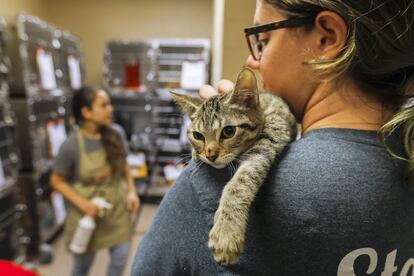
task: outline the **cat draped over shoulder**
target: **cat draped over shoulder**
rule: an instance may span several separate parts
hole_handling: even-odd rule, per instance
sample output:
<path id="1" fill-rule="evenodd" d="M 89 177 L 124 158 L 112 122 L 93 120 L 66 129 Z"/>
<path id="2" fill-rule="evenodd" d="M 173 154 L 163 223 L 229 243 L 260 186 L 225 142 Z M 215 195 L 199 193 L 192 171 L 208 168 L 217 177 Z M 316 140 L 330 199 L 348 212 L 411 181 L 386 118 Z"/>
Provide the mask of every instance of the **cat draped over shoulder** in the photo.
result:
<path id="1" fill-rule="evenodd" d="M 275 159 L 281 154 L 284 149 L 296 136 L 296 121 L 289 108 L 279 97 L 266 93 L 259 93 L 255 74 L 251 69 L 244 67 L 239 74 L 233 91 L 214 96 L 204 101 L 200 99 L 174 93 L 171 93 L 176 101 L 190 118 L 191 123 L 188 129 L 188 137 L 193 147 L 192 158 L 206 163 L 216 168 L 223 168 L 234 162 L 240 162 L 238 169 L 223 190 L 218 208 L 215 214 L 213 227 L 210 231 L 208 245 L 213 251 L 215 261 L 225 264 L 233 264 L 237 262 L 244 248 L 245 234 L 250 206 L 264 181 Z"/>

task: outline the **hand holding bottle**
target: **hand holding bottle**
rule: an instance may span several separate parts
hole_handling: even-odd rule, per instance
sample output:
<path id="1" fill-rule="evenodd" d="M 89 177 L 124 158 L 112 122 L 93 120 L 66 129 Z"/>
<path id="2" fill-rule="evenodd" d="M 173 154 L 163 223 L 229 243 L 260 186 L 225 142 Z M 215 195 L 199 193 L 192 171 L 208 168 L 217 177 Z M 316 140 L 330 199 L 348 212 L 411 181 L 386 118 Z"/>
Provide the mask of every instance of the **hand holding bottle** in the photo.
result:
<path id="1" fill-rule="evenodd" d="M 83 203 L 82 211 L 87 215 L 95 219 L 99 214 L 100 213 L 103 211 L 102 208 L 95 204 L 90 201 L 85 201 L 84 205 Z"/>
<path id="2" fill-rule="evenodd" d="M 106 210 L 110 210 L 113 206 L 104 199 L 105 198 L 96 197 L 86 203 L 85 204 L 85 215 L 79 220 L 78 225 L 75 232 L 70 245 L 70 249 L 73 253 L 78 254 L 84 254 L 86 251 L 94 230 L 96 226 L 95 220 L 96 216 L 103 216 Z"/>
<path id="3" fill-rule="evenodd" d="M 108 202 L 103 198 L 101 197 L 96 197 L 91 200 L 92 204 L 95 204 L 98 208 L 99 209 L 98 214 L 99 217 L 103 217 L 106 213 L 108 211 L 112 209 L 113 205 Z"/>
<path id="4" fill-rule="evenodd" d="M 95 219 L 95 218 L 99 216 L 100 217 L 104 216 L 105 212 L 108 210 L 112 209 L 112 204 L 109 203 L 105 201 L 105 199 L 98 197 L 96 197 L 89 201 L 86 201 L 82 209 L 85 214 Z"/>

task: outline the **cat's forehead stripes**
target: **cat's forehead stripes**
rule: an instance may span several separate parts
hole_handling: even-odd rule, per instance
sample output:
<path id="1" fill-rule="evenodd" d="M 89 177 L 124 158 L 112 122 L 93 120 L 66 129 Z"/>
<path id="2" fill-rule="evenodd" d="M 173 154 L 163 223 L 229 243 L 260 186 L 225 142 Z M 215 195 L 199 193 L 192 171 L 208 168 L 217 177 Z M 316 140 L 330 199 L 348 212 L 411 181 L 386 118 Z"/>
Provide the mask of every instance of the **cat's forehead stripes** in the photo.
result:
<path id="1" fill-rule="evenodd" d="M 223 119 L 219 117 L 223 116 L 223 111 L 224 113 L 223 107 L 221 102 L 224 95 L 219 95 L 219 96 L 211 98 L 204 103 L 199 111 L 202 115 L 199 122 L 199 127 L 203 127 L 207 129 L 216 129 L 221 127 L 221 119 Z"/>

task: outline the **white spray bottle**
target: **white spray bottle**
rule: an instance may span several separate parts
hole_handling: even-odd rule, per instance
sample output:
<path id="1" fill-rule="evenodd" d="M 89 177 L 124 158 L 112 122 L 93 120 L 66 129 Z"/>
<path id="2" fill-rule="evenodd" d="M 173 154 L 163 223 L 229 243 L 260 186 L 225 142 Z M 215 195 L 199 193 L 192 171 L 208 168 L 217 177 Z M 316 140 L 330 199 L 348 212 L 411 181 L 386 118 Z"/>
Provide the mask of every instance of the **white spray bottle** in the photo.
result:
<path id="1" fill-rule="evenodd" d="M 96 224 L 93 218 L 89 215 L 85 215 L 79 220 L 78 225 L 69 247 L 72 252 L 76 254 L 81 254 L 85 253 L 88 247 L 91 238 L 95 228 Z M 108 203 L 104 198 L 96 197 L 91 200 L 93 204 L 95 204 L 104 210 L 109 210 L 113 208 L 112 204 Z M 101 212 L 98 217 L 103 217 L 106 212 Z"/>

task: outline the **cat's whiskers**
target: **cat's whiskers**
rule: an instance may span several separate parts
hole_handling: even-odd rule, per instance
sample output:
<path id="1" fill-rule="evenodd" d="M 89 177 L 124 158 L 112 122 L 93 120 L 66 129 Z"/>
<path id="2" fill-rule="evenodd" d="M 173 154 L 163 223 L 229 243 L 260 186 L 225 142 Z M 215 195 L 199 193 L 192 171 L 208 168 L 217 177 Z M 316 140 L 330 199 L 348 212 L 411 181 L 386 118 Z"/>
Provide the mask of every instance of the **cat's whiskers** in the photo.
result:
<path id="1" fill-rule="evenodd" d="M 236 156 L 232 162 L 237 161 L 239 163 L 241 163 L 243 161 L 242 157 L 238 156 Z"/>
<path id="2" fill-rule="evenodd" d="M 197 171 L 203 163 L 201 160 L 197 160 L 196 159 L 194 168 L 190 176 L 192 178 Z"/>
<path id="3" fill-rule="evenodd" d="M 187 159 L 191 159 L 192 155 L 191 157 L 191 154 L 180 154 L 178 157 L 181 159 L 177 159 L 179 160 L 174 163 L 177 164 L 178 164 Z M 187 163 L 189 160 L 186 161 L 186 162 Z"/>
<path id="4" fill-rule="evenodd" d="M 230 172 L 232 176 L 234 175 L 237 169 L 234 163 L 234 160 L 229 163 L 231 170 Z"/>

